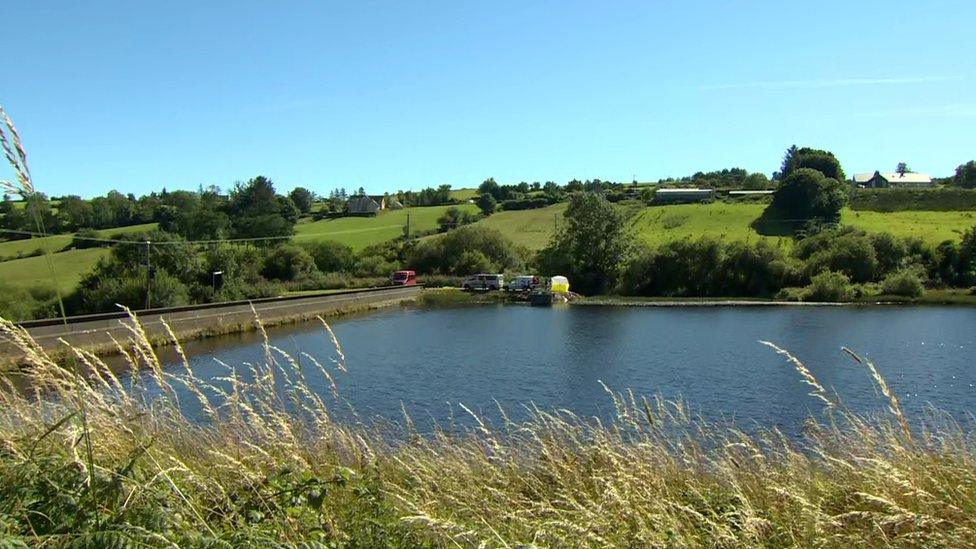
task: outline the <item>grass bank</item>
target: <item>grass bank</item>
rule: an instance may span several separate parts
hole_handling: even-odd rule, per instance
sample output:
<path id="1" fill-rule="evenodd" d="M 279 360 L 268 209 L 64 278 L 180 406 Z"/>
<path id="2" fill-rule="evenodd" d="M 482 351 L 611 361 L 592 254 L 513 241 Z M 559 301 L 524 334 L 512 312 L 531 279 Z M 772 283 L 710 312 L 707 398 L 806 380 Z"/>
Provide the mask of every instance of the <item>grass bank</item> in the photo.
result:
<path id="1" fill-rule="evenodd" d="M 323 320 L 322 343 L 335 346 L 334 363 L 322 364 L 289 355 L 265 343 L 265 359 L 251 366 L 229 365 L 224 380 L 200 380 L 188 363 L 165 372 L 135 321 L 130 325 L 135 341 L 126 355 L 132 369 L 145 368 L 150 375 L 134 385 L 123 383 L 96 357 L 79 349 L 73 353 L 90 377 L 54 362 L 15 326 L 0 321 L 0 335 L 19 344 L 32 361 L 25 374 L 40 393 L 25 394 L 5 383 L 0 389 L 0 542 L 6 545 L 137 546 L 304 546 L 349 545 L 375 547 L 534 546 L 970 546 L 976 542 L 976 448 L 966 430 L 934 413 L 913 431 L 874 365 L 861 361 L 892 409 L 891 416 L 872 418 L 853 415 L 823 389 L 798 358 L 784 353 L 783 368 L 794 368 L 824 408 L 797 438 L 774 430 L 746 432 L 726 424 L 708 424 L 691 416 L 683 403 L 607 391 L 616 418 L 606 424 L 564 412 L 535 411 L 527 422 L 490 425 L 476 415 L 471 429 L 449 424 L 432 433 L 416 433 L 408 417 L 399 424 L 373 428 L 337 424 L 331 413 L 340 403 L 337 394 L 316 394 L 309 389 L 312 378 L 328 387 L 347 370 L 342 348 Z M 195 401 L 206 421 L 196 423 L 185 416 L 177 395 Z M 142 383 L 160 388 L 148 401 Z"/>

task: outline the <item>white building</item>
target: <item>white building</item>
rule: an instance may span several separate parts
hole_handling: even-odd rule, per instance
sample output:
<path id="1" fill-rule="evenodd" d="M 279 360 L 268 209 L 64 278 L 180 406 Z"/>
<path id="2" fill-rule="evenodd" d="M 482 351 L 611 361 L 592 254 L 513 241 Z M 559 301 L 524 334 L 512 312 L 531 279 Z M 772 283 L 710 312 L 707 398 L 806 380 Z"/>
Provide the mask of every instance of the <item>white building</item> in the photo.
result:
<path id="1" fill-rule="evenodd" d="M 931 188 L 935 185 L 930 175 L 921 173 L 915 173 L 911 172 L 900 174 L 896 172 L 892 173 L 881 173 L 877 171 L 873 173 L 862 173 L 853 175 L 853 182 L 856 187 L 871 188 Z"/>

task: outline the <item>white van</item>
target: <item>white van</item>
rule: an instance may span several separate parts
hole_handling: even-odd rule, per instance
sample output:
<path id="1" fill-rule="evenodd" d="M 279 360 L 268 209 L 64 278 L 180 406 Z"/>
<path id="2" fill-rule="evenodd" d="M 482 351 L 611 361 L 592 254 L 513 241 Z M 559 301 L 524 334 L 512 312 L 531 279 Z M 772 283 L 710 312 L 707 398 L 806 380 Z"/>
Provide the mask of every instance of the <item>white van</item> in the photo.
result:
<path id="1" fill-rule="evenodd" d="M 531 275 L 521 275 L 515 277 L 510 283 L 505 286 L 505 289 L 510 292 L 527 292 L 535 289 L 540 285 L 539 277 Z"/>
<path id="2" fill-rule="evenodd" d="M 468 276 L 463 279 L 461 286 L 462 290 L 469 291 L 477 290 L 478 291 L 488 291 L 499 290 L 504 287 L 504 279 L 502 274 L 478 274 Z"/>

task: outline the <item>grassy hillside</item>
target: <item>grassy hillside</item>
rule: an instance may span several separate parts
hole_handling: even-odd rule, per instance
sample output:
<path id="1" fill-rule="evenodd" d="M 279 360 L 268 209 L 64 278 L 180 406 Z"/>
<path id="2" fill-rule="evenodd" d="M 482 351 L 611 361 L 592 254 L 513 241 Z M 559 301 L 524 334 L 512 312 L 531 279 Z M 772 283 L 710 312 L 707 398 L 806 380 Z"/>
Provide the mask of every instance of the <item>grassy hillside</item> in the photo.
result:
<path id="1" fill-rule="evenodd" d="M 627 227 L 640 242 L 652 245 L 675 239 L 694 238 L 705 235 L 732 240 L 753 240 L 763 238 L 789 245 L 791 240 L 760 236 L 749 225 L 763 211 L 764 204 L 730 204 L 718 202 L 706 205 L 691 204 L 641 208 L 628 218 Z M 321 239 L 342 242 L 357 250 L 401 236 L 409 213 L 412 231 L 427 231 L 437 227 L 437 219 L 449 206 L 440 206 L 388 211 L 374 217 L 353 217 L 302 223 L 296 226 L 297 242 Z M 888 231 L 898 236 L 917 236 L 934 245 L 948 239 L 959 239 L 959 232 L 976 225 L 976 212 L 948 212 L 908 211 L 887 213 L 844 210 L 842 222 L 872 232 Z M 541 249 L 549 241 L 556 223 L 562 224 L 566 203 L 539 209 L 496 213 L 477 224 L 495 228 L 518 244 L 533 250 Z M 40 238 L 0 243 L 0 278 L 18 286 L 49 285 L 49 275 L 45 259 L 41 256 L 2 261 L 19 253 L 28 253 L 40 247 Z M 63 291 L 72 290 L 82 275 L 94 266 L 99 258 L 109 253 L 106 248 L 60 252 L 53 255 Z M 99 231 L 105 236 L 151 230 L 154 224 Z M 58 235 L 46 239 L 53 250 L 69 245 L 71 235 Z M 474 205 L 458 206 L 473 213 L 478 211 Z"/>
<path id="2" fill-rule="evenodd" d="M 888 213 L 869 211 L 853 211 L 845 209 L 842 213 L 842 222 L 862 229 L 869 232 L 889 232 L 897 236 L 908 237 L 908 236 L 919 237 L 932 244 L 937 244 L 945 240 L 959 240 L 961 232 L 976 225 L 976 211 L 901 211 Z"/>
<path id="3" fill-rule="evenodd" d="M 296 226 L 296 240 L 300 242 L 317 239 L 338 241 L 359 250 L 370 245 L 391 240 L 402 235 L 409 214 L 411 232 L 431 230 L 438 226 L 437 219 L 451 206 L 436 206 L 432 207 L 419 207 L 385 211 L 374 217 L 347 217 L 335 219 L 327 219 L 311 222 L 301 223 Z M 474 213 L 478 212 L 475 205 L 462 205 L 456 207 Z"/>
<path id="4" fill-rule="evenodd" d="M 43 238 L 37 238 L 0 242 L 0 261 L 32 253 L 46 245 L 51 252 L 58 252 L 70 245 L 74 233 L 67 233 Z M 109 238 L 122 233 L 131 234 L 140 234 L 156 229 L 157 223 L 148 223 L 139 225 L 99 230 L 99 236 Z"/>
<path id="5" fill-rule="evenodd" d="M 760 236 L 750 225 L 761 213 L 766 206 L 762 204 L 731 204 L 716 202 L 708 205 L 690 204 L 650 207 L 643 209 L 629 220 L 628 225 L 641 242 L 653 246 L 667 241 L 708 236 L 729 240 L 737 240 L 752 241 L 765 238 L 774 241 L 779 239 Z"/>
<path id="6" fill-rule="evenodd" d="M 528 210 L 498 212 L 483 220 L 478 222 L 478 224 L 497 229 L 517 244 L 535 250 L 543 248 L 548 242 L 556 223 L 564 223 L 563 214 L 567 206 L 564 202 L 543 208 Z"/>
<path id="7" fill-rule="evenodd" d="M 74 289 L 84 274 L 94 267 L 100 258 L 109 254 L 109 250 L 105 248 L 93 248 L 95 249 L 72 250 L 55 254 L 52 257 L 61 290 L 66 293 Z M 13 286 L 25 287 L 42 286 L 51 287 L 51 276 L 45 256 L 32 257 L 0 262 L 0 279 Z"/>
<path id="8" fill-rule="evenodd" d="M 451 190 L 450 194 L 451 198 L 461 200 L 466 200 L 474 198 L 479 195 L 477 189 L 471 189 L 465 188 L 463 189 L 457 189 Z"/>
<path id="9" fill-rule="evenodd" d="M 731 240 L 746 240 L 767 239 L 775 243 L 781 238 L 760 236 L 750 225 L 763 211 L 765 204 L 740 203 L 736 204 L 718 202 L 706 205 L 694 204 L 644 207 L 628 219 L 627 226 L 639 241 L 653 246 L 671 240 L 709 236 Z M 959 239 L 959 232 L 976 225 L 976 212 L 950 212 L 908 211 L 887 213 L 843 210 L 842 222 L 870 232 L 890 232 L 898 236 L 918 236 L 932 245 L 947 239 Z M 553 231 L 555 213 L 562 224 L 565 203 L 540 209 L 497 213 L 478 223 L 497 229 L 517 243 L 535 251 L 546 245 Z M 782 239 L 785 246 L 790 239 Z"/>

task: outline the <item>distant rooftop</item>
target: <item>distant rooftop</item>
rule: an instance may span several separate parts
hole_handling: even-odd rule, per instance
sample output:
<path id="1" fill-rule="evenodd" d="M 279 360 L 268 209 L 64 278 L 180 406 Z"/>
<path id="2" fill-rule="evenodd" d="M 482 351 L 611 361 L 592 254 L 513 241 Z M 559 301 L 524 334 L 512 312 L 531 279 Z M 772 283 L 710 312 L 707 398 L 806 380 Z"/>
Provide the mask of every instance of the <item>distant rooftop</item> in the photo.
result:
<path id="1" fill-rule="evenodd" d="M 666 188 L 662 189 L 657 189 L 656 193 L 674 193 L 697 192 L 712 192 L 714 189 L 692 188 Z"/>
<path id="2" fill-rule="evenodd" d="M 874 178 L 876 174 L 881 176 L 890 183 L 929 183 L 932 179 L 929 174 L 909 172 L 904 174 L 900 174 L 896 172 L 883 173 L 877 172 L 871 173 L 860 173 L 854 175 L 853 180 L 856 183 L 865 183 Z"/>

